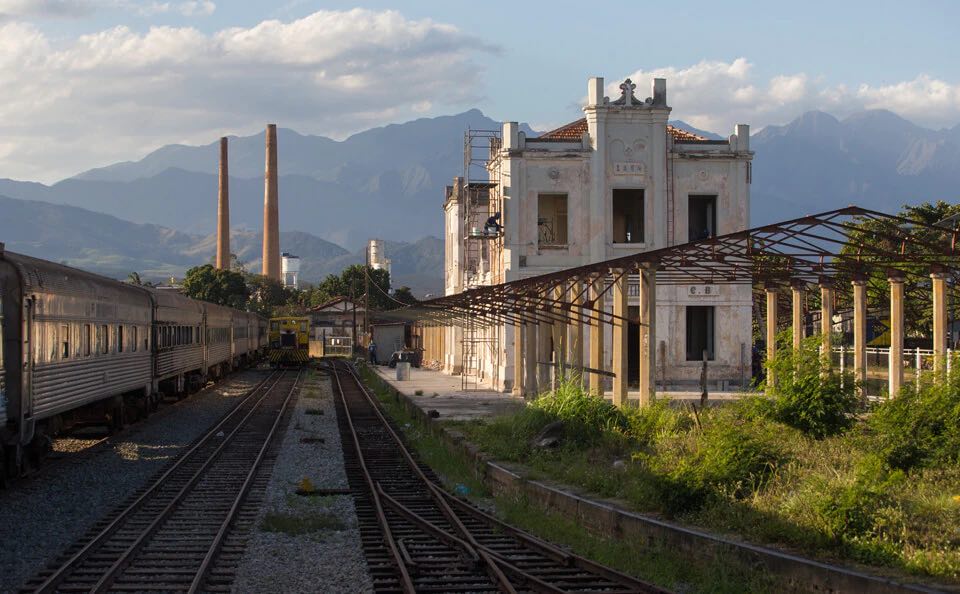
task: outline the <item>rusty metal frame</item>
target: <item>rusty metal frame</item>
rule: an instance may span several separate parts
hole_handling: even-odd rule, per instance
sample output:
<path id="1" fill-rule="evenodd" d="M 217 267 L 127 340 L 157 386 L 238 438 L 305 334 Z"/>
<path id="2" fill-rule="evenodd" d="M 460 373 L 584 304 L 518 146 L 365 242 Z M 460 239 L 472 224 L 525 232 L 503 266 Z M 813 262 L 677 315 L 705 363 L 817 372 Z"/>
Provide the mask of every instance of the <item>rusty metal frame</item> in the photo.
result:
<path id="1" fill-rule="evenodd" d="M 397 318 L 418 321 L 425 325 L 448 325 L 461 323 L 468 317 L 488 323 L 613 323 L 619 318 L 586 297 L 587 287 L 601 277 L 604 281 L 598 299 L 602 301 L 616 279 L 633 274 L 642 267 L 653 267 L 657 272 L 657 285 L 712 284 L 748 285 L 754 288 L 772 285 L 786 287 L 795 281 L 815 285 L 824 279 L 839 283 L 849 282 L 854 276 L 873 270 L 897 270 L 908 276 L 916 276 L 915 269 L 937 269 L 953 277 L 955 289 L 960 283 L 959 228 L 949 229 L 855 206 L 816 214 L 665 248 L 653 250 L 500 284 L 477 287 L 452 295 L 435 298 L 385 314 Z M 575 300 L 570 302 L 566 289 L 574 282 L 582 284 Z M 564 299 L 555 299 L 550 293 L 557 286 L 564 287 Z M 915 233 L 920 228 L 933 237 L 923 239 Z M 866 222 L 872 223 L 868 230 L 860 226 Z M 862 239 L 853 243 L 858 233 Z"/>

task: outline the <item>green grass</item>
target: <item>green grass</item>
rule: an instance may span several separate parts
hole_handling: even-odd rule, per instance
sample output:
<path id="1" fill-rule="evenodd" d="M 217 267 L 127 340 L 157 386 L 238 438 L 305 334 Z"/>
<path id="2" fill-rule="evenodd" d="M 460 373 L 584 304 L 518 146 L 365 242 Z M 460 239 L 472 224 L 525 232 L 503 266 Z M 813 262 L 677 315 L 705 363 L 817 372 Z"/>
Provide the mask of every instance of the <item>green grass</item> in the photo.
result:
<path id="1" fill-rule="evenodd" d="M 803 381 L 784 403 L 757 397 L 699 412 L 699 425 L 690 411 L 658 402 L 646 408 L 619 411 L 569 385 L 512 415 L 481 422 L 450 423 L 497 460 L 524 464 L 534 477 L 549 478 L 627 502 L 632 509 L 761 544 L 776 545 L 830 561 L 853 562 L 881 569 L 882 573 L 910 574 L 952 583 L 960 583 L 960 434 L 960 380 L 929 386 L 919 393 L 874 408 L 867 416 L 848 410 L 849 420 L 835 421 L 844 399 Z M 538 449 L 531 444 L 545 424 L 558 420 L 564 423 L 563 443 L 555 449 Z"/>
<path id="2" fill-rule="evenodd" d="M 765 573 L 746 567 L 736 560 L 719 556 L 706 563 L 694 563 L 685 555 L 656 546 L 644 546 L 638 542 L 602 538 L 589 533 L 576 523 L 561 515 L 547 512 L 523 499 L 497 497 L 496 506 L 505 521 L 557 544 L 565 545 L 580 555 L 618 570 L 675 591 L 689 592 L 738 594 L 744 592 L 760 593 L 776 591 Z"/>
<path id="3" fill-rule="evenodd" d="M 500 496 L 494 498 L 473 471 L 473 461 L 435 436 L 412 417 L 400 403 L 364 368 L 361 375 L 388 415 L 402 430 L 405 441 L 416 451 L 419 458 L 431 467 L 450 490 L 466 490 L 469 498 L 483 504 L 486 509 L 492 506 L 501 518 L 540 537 L 565 546 L 580 555 L 664 587 L 686 592 L 731 593 L 772 591 L 767 582 L 767 576 L 750 568 L 744 568 L 730 559 L 717 558 L 707 564 L 692 564 L 688 556 L 676 551 L 647 547 L 635 542 L 601 538 L 591 534 L 574 522 L 556 514 L 550 513 L 524 499 Z"/>
<path id="4" fill-rule="evenodd" d="M 259 525 L 260 531 L 281 533 L 294 536 L 330 531 L 344 530 L 345 526 L 339 518 L 329 513 L 319 512 L 307 515 L 276 512 L 268 512 L 262 519 Z"/>

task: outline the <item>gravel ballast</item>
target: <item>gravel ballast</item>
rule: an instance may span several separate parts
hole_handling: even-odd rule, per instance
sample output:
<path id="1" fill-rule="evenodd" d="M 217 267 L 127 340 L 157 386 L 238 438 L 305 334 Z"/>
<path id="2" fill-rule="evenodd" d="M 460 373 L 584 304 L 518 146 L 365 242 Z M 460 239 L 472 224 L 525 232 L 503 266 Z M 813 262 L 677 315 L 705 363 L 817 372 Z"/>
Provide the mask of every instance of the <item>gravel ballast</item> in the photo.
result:
<path id="1" fill-rule="evenodd" d="M 31 577 L 55 560 L 65 549 L 145 483 L 235 405 L 239 397 L 265 377 L 264 371 L 245 371 L 222 383 L 164 409 L 74 460 L 60 460 L 34 477 L 25 479 L 6 491 L 0 493 L 0 592 L 15 592 Z M 63 450 L 73 450 L 76 445 L 67 442 Z"/>
<path id="2" fill-rule="evenodd" d="M 352 497 L 344 495 L 316 496 L 305 497 L 295 494 L 305 478 L 317 489 L 347 489 L 347 483 L 330 381 L 313 372 L 308 372 L 273 469 L 264 504 L 236 574 L 233 591 L 245 594 L 288 592 L 356 593 L 373 591 L 362 549 Z"/>

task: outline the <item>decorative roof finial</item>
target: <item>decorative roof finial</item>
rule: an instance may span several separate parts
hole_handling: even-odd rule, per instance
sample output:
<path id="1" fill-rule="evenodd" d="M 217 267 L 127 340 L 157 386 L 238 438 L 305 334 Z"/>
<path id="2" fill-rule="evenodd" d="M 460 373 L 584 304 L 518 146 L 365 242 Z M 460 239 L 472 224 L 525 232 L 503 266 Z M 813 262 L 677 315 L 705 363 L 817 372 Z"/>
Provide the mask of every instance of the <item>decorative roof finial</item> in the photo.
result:
<path id="1" fill-rule="evenodd" d="M 634 91 L 637 85 L 631 81 L 628 77 L 619 87 L 622 93 L 621 99 L 625 105 L 632 105 L 635 99 L 634 95 Z"/>

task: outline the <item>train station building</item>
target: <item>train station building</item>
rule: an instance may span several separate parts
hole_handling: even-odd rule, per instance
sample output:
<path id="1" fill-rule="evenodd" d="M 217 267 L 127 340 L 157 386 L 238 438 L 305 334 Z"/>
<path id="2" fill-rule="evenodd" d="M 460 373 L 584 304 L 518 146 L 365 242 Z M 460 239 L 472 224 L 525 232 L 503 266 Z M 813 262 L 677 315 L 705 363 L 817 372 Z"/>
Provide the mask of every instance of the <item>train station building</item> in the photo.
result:
<path id="1" fill-rule="evenodd" d="M 584 117 L 537 137 L 527 137 L 516 122 L 505 122 L 499 131 L 468 130 L 464 144 L 464 171 L 445 192 L 445 294 L 452 295 L 485 286 L 497 285 L 739 231 L 749 227 L 751 162 L 748 125 L 740 124 L 727 139 L 709 139 L 671 125 L 666 79 L 654 79 L 649 97 L 639 96 L 635 83 L 625 79 L 608 98 L 603 78 L 589 79 Z M 698 384 L 704 357 L 710 362 L 710 381 L 717 387 L 738 387 L 751 378 L 751 286 L 714 284 L 708 277 L 695 284 L 659 285 L 655 292 L 654 345 L 641 314 L 641 270 L 626 275 L 627 302 L 624 317 L 634 320 L 627 332 L 628 385 L 639 385 L 641 351 L 656 350 L 655 382 L 664 390 L 692 388 Z M 463 375 L 463 388 L 482 385 L 501 390 L 511 389 L 515 375 L 514 345 L 518 336 L 505 324 L 472 323 L 470 319 L 429 336 L 444 372 Z M 610 370 L 615 352 L 612 333 L 602 335 L 603 349 L 590 345 L 591 333 L 574 331 L 559 337 L 540 323 L 539 366 L 590 368 L 591 348 L 602 355 L 592 365 Z M 585 297 L 585 287 L 571 284 L 554 295 L 556 302 Z M 568 343 L 563 360 L 550 359 L 556 342 Z M 616 306 L 609 291 L 599 302 L 612 315 Z"/>

